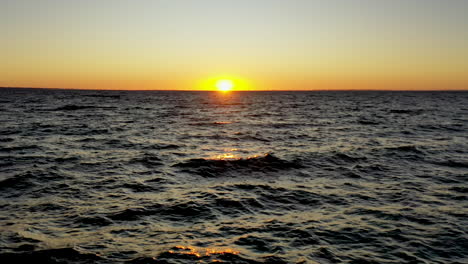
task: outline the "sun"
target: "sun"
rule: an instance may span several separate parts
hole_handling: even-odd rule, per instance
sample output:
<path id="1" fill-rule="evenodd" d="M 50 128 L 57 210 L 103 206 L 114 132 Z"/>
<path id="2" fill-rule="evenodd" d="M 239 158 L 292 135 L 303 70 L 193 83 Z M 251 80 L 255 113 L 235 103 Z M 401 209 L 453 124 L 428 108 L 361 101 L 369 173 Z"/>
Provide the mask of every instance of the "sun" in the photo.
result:
<path id="1" fill-rule="evenodd" d="M 231 91 L 234 87 L 234 82 L 232 80 L 226 79 L 223 79 L 216 81 L 216 85 L 215 83 L 216 88 L 220 91 L 225 91 L 223 92 Z"/>
<path id="2" fill-rule="evenodd" d="M 217 75 L 203 79 L 199 79 L 195 87 L 199 90 L 208 91 L 216 91 L 226 93 L 234 91 L 243 91 L 252 90 L 252 86 L 250 81 L 246 79 L 236 75 L 228 74 L 223 74 L 221 75 Z"/>

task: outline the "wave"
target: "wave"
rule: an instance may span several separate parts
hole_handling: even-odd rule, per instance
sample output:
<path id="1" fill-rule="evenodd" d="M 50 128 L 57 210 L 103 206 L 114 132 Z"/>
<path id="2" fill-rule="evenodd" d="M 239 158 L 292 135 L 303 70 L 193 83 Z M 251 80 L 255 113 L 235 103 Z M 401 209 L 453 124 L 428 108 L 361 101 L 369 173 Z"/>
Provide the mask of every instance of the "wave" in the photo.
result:
<path id="1" fill-rule="evenodd" d="M 58 249 L 50 249 L 37 251 L 18 253 L 0 253 L 0 258 L 3 263 L 68 263 L 84 263 L 103 263 L 104 259 L 95 254 L 87 253 L 82 253 L 77 250 L 73 248 L 62 248 Z"/>
<path id="2" fill-rule="evenodd" d="M 437 161 L 431 162 L 434 164 L 448 167 L 455 168 L 468 168 L 468 162 L 462 161 L 450 160 L 447 160 L 443 161 Z"/>
<path id="3" fill-rule="evenodd" d="M 378 125 L 382 123 L 380 122 L 375 120 L 363 118 L 362 118 L 357 121 L 357 123 L 358 123 L 362 125 Z"/>
<path id="4" fill-rule="evenodd" d="M 13 142 L 14 140 L 14 138 L 0 138 L 0 142 L 2 143 Z"/>
<path id="5" fill-rule="evenodd" d="M 402 152 L 408 152 L 419 153 L 423 153 L 417 146 L 413 145 L 401 145 L 403 146 L 398 146 L 386 147 L 387 150 L 392 150 Z"/>
<path id="6" fill-rule="evenodd" d="M 213 127 L 227 125 L 234 123 L 230 121 L 216 121 L 214 122 L 195 122 L 189 123 L 189 125 L 194 126 L 202 126 Z"/>
<path id="7" fill-rule="evenodd" d="M 74 105 L 70 104 L 72 105 L 67 105 L 59 107 L 52 109 L 49 110 L 54 111 L 74 111 L 86 109 L 115 109 L 118 107 L 106 107 L 102 106 L 86 105 Z"/>
<path id="8" fill-rule="evenodd" d="M 67 209 L 69 209 L 68 208 L 64 206 L 57 203 L 43 203 L 35 205 L 29 208 L 33 212 L 44 212 L 59 211 L 63 211 Z"/>
<path id="9" fill-rule="evenodd" d="M 27 145 L 23 146 L 18 146 L 6 147 L 2 147 L 0 148 L 0 152 L 6 152 L 23 151 L 40 150 L 41 150 L 41 148 L 35 145 Z"/>
<path id="10" fill-rule="evenodd" d="M 297 161 L 291 161 L 283 160 L 271 154 L 269 154 L 257 157 L 243 158 L 231 160 L 217 159 L 191 159 L 185 162 L 178 163 L 172 166 L 182 168 L 186 171 L 204 176 L 213 176 L 220 175 L 227 171 L 235 171 L 244 170 L 265 172 L 268 171 L 273 171 L 302 168 L 303 166 Z"/>
<path id="11" fill-rule="evenodd" d="M 281 258 L 273 255 L 263 257 L 259 260 L 250 259 L 241 255 L 240 252 L 229 248 L 225 249 L 207 248 L 200 248 L 189 246 L 175 246 L 163 252 L 154 257 L 142 257 L 134 259 L 128 262 L 130 264 L 166 263 L 226 263 L 249 264 L 286 264 L 287 262 Z"/>
<path id="12" fill-rule="evenodd" d="M 70 177 L 52 171 L 44 170 L 35 170 L 31 171 L 27 171 L 23 173 L 17 174 L 13 176 L 0 181 L 0 190 L 10 190 L 5 192 L 6 195 L 20 195 L 24 194 L 24 191 L 31 189 L 37 186 L 42 185 L 47 188 L 42 190 L 42 191 L 46 192 L 48 188 L 53 188 L 46 184 L 50 183 L 54 185 L 64 187 L 68 186 L 60 181 L 66 179 Z M 10 191 L 16 191 L 15 194 Z M 62 191 L 60 190 L 54 190 L 57 191 Z M 39 193 L 36 194 L 39 195 Z"/>
<path id="13" fill-rule="evenodd" d="M 61 157 L 55 158 L 55 160 L 54 161 L 60 164 L 60 163 L 71 162 L 76 162 L 80 161 L 80 157 L 72 156 L 68 156 L 70 157 Z"/>
<path id="14" fill-rule="evenodd" d="M 129 208 L 124 210 L 107 216 L 110 219 L 115 220 L 128 221 L 132 221 L 137 220 L 145 216 L 157 216 L 161 218 L 172 220 L 182 220 L 187 221 L 190 219 L 194 220 L 200 218 L 204 219 L 209 218 L 214 218 L 211 209 L 206 205 L 190 201 L 190 202 L 162 205 L 164 204 L 155 204 L 150 206 L 144 207 Z"/>
<path id="15" fill-rule="evenodd" d="M 410 114 L 414 115 L 421 114 L 425 111 L 421 109 L 392 109 L 388 111 L 389 113 L 400 114 Z"/>
<path id="16" fill-rule="evenodd" d="M 339 152 L 334 154 L 329 159 L 331 162 L 336 163 L 343 163 L 341 162 L 350 163 L 356 163 L 367 160 L 367 158 L 365 157 L 355 156 L 351 156 L 351 155 Z"/>
<path id="17" fill-rule="evenodd" d="M 226 140 L 239 142 L 250 141 L 270 142 L 270 140 L 265 138 L 264 138 L 257 133 L 254 135 L 245 134 L 238 132 L 233 135 L 237 135 L 235 136 L 230 136 L 218 134 L 208 135 L 187 135 L 183 137 L 189 139 L 195 138 L 211 140 Z"/>
<path id="18" fill-rule="evenodd" d="M 454 132 L 465 132 L 466 130 L 465 126 L 462 124 L 422 124 L 418 125 L 418 127 L 424 130 L 430 131 L 435 130 L 442 130 Z"/>
<path id="19" fill-rule="evenodd" d="M 232 185 L 219 187 L 221 190 L 234 191 L 238 192 L 240 190 L 254 194 L 256 198 L 255 202 L 259 203 L 261 207 L 253 208 L 264 213 L 268 213 L 268 210 L 275 210 L 277 209 L 306 211 L 326 204 L 330 204 L 334 206 L 347 204 L 346 199 L 336 195 L 324 195 L 306 190 L 278 187 L 274 187 L 267 185 L 241 184 Z"/>
<path id="20" fill-rule="evenodd" d="M 117 188 L 124 188 L 129 189 L 134 192 L 159 192 L 164 190 L 165 189 L 160 187 L 158 188 L 154 187 L 141 183 L 126 183 L 121 185 Z"/>
<path id="21" fill-rule="evenodd" d="M 88 97 L 103 98 L 114 98 L 118 99 L 122 97 L 119 95 L 101 95 L 95 94 L 91 94 L 89 95 L 83 95 L 84 97 Z"/>
<path id="22" fill-rule="evenodd" d="M 75 222 L 79 224 L 92 226 L 96 227 L 99 226 L 105 226 L 113 224 L 114 222 L 110 219 L 104 216 L 92 216 L 88 217 L 79 217 Z"/>
<path id="23" fill-rule="evenodd" d="M 155 204 L 144 207 L 139 207 L 129 208 L 113 213 L 108 214 L 106 217 L 113 220 L 124 221 L 132 221 L 139 220 L 144 217 L 153 217 L 171 221 L 177 221 L 181 220 L 186 221 L 194 221 L 206 219 L 214 219 L 221 215 L 228 216 L 237 216 L 252 213 L 256 211 L 261 211 L 265 209 L 263 204 L 258 200 L 254 198 L 246 198 L 238 199 L 223 197 L 209 193 L 196 193 L 196 199 L 201 202 L 188 201 L 190 202 L 180 202 L 165 204 Z"/>
<path id="24" fill-rule="evenodd" d="M 163 165 L 162 160 L 158 157 L 151 154 L 146 154 L 141 157 L 138 157 L 131 160 L 130 163 L 139 163 L 147 167 L 150 167 L 159 166 Z"/>
<path id="25" fill-rule="evenodd" d="M 181 146 L 174 144 L 155 144 L 151 145 L 143 147 L 143 149 L 147 149 L 162 150 L 170 150 L 179 149 Z"/>
<path id="26" fill-rule="evenodd" d="M 245 246 L 254 250 L 261 252 L 266 252 L 273 253 L 277 252 L 282 251 L 282 248 L 274 245 L 274 241 L 273 239 L 263 238 L 251 235 L 243 237 L 242 237 L 238 239 L 238 240 L 234 242 L 236 245 L 240 245 Z"/>
<path id="27" fill-rule="evenodd" d="M 0 181 L 0 190 L 9 189 L 14 189 L 18 190 L 30 188 L 36 184 L 32 182 L 33 177 L 35 176 L 31 174 L 33 173 L 23 173 L 25 174 L 20 174 Z"/>

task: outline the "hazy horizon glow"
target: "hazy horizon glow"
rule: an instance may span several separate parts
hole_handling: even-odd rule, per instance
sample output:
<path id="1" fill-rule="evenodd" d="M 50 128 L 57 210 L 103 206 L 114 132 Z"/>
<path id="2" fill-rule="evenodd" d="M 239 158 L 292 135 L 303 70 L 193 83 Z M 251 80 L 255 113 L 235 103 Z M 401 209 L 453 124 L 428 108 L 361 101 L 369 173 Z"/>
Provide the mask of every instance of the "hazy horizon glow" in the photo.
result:
<path id="1" fill-rule="evenodd" d="M 219 0 L 142 0 L 138 1 L 120 0 L 107 1 L 27 0 L 2 0 L 0 4 L 0 31 L 2 38 L 0 45 L 0 87 L 31 87 L 96 89 L 215 90 L 216 79 L 226 75 L 235 81 L 235 90 L 284 90 L 349 89 L 422 90 L 468 89 L 468 2 L 463 0 L 415 0 L 411 1 L 357 0 L 332 0 L 324 1 L 302 0 L 239 0 L 235 1 Z"/>

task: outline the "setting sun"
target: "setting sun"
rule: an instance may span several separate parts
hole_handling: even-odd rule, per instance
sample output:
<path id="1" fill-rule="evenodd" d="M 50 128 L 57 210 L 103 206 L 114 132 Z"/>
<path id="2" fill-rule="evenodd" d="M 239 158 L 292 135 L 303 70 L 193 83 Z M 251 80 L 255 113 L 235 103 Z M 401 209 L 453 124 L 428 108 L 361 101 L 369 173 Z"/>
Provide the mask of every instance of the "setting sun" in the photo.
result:
<path id="1" fill-rule="evenodd" d="M 215 85 L 218 90 L 221 91 L 231 91 L 233 89 L 234 85 L 233 81 L 232 80 L 228 80 L 224 79 L 222 80 L 218 80 Z"/>
<path id="2" fill-rule="evenodd" d="M 243 77 L 237 75 L 231 74 L 224 74 L 222 75 L 214 75 L 208 78 L 200 79 L 197 81 L 194 89 L 209 91 L 217 91 L 221 92 L 236 91 L 247 91 L 252 90 L 254 86 L 251 81 Z"/>

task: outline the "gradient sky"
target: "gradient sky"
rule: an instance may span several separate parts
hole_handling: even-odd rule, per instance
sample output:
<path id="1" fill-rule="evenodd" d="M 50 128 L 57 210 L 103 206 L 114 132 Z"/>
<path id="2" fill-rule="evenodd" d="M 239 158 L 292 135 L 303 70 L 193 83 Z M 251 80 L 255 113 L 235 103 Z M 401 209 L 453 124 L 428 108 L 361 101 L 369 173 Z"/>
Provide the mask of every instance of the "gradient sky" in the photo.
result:
<path id="1" fill-rule="evenodd" d="M 468 89 L 468 1 L 462 0 L 222 0 L 0 0 L 0 86 L 67 88 L 122 89 L 199 89 L 200 80 L 225 75 L 248 80 L 253 89 Z"/>

